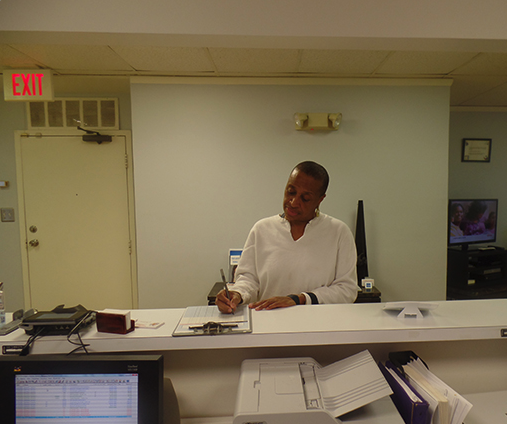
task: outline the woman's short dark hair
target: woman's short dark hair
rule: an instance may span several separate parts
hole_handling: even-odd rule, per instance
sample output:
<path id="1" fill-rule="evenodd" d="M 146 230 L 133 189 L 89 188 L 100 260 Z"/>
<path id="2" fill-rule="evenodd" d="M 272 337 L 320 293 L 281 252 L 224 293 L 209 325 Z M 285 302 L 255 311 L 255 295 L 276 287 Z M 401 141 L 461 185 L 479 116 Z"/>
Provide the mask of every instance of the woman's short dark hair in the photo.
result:
<path id="1" fill-rule="evenodd" d="M 484 214 L 487 209 L 487 205 L 486 202 L 479 200 L 474 200 L 470 205 L 468 211 L 466 215 L 468 219 L 472 220 L 477 219 L 478 215 L 480 214 Z"/>
<path id="2" fill-rule="evenodd" d="M 307 175 L 322 183 L 321 195 L 325 194 L 327 190 L 329 183 L 329 175 L 326 169 L 321 165 L 315 162 L 311 161 L 304 161 L 295 166 L 292 172 L 295 170 L 302 172 Z"/>

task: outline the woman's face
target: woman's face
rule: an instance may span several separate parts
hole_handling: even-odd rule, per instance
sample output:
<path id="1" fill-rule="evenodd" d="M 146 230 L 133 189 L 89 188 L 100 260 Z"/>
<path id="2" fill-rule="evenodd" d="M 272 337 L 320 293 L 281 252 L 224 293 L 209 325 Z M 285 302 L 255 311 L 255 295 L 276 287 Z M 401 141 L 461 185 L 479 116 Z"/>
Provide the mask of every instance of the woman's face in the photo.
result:
<path id="1" fill-rule="evenodd" d="M 458 224 L 462 221 L 464 212 L 463 213 L 463 209 L 461 206 L 457 206 L 454 212 L 453 219 L 453 223 Z"/>
<path id="2" fill-rule="evenodd" d="M 315 211 L 325 197 L 325 194 L 321 194 L 322 184 L 313 178 L 298 170 L 294 170 L 290 176 L 285 189 L 283 203 L 283 209 L 285 214 L 285 218 L 291 223 L 307 223 L 315 217 Z"/>

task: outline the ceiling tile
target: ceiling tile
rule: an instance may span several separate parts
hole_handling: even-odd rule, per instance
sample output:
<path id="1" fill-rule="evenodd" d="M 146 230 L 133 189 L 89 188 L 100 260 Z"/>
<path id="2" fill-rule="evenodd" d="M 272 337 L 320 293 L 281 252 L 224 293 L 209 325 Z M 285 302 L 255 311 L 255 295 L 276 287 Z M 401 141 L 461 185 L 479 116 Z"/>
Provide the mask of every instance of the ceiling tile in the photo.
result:
<path id="1" fill-rule="evenodd" d="M 32 68 L 36 68 L 40 65 L 37 61 L 6 44 L 0 44 L 0 69 L 13 69 Z"/>
<path id="2" fill-rule="evenodd" d="M 470 62 L 456 69 L 452 74 L 455 75 L 507 75 L 507 53 L 483 53 L 485 52 L 479 54 Z"/>
<path id="3" fill-rule="evenodd" d="M 458 67 L 469 61 L 478 54 L 474 52 L 433 52 L 419 51 L 415 52 L 403 51 L 397 51 L 392 53 L 376 72 L 377 75 L 387 74 L 394 75 L 447 75 Z"/>
<path id="4" fill-rule="evenodd" d="M 78 70 L 117 71 L 133 71 L 130 66 L 107 46 L 89 45 L 13 45 L 13 47 L 43 64 L 43 65 L 52 69 Z"/>
<path id="5" fill-rule="evenodd" d="M 486 106 L 503 107 L 507 106 L 507 80 L 506 82 L 488 91 L 486 91 L 469 100 L 462 103 L 463 106 Z"/>
<path id="6" fill-rule="evenodd" d="M 348 75 L 371 75 L 388 54 L 388 52 L 376 51 L 360 51 L 328 50 L 303 50 L 299 70 L 304 73 Z"/>
<path id="7" fill-rule="evenodd" d="M 0 45 L 0 72 L 5 69 L 48 67 L 60 75 L 127 76 L 135 75 L 228 76 L 304 76 L 326 77 L 330 76 L 363 77 L 419 77 L 452 76 L 454 82 L 451 88 L 451 106 L 507 106 L 507 53 L 396 51 L 321 50 L 228 48 L 185 47 L 120 45 L 90 45 L 82 44 L 53 45 L 31 44 Z"/>
<path id="8" fill-rule="evenodd" d="M 119 46 L 115 45 L 110 47 L 136 70 L 142 71 L 183 72 L 193 72 L 212 72 L 214 69 L 205 48 L 193 48 L 154 46 Z"/>
<path id="9" fill-rule="evenodd" d="M 213 61 L 219 73 L 223 74 L 232 73 L 245 73 L 250 74 L 257 73 L 262 74 L 285 73 L 293 73 L 297 71 L 299 58 L 299 50 L 271 49 L 246 49 L 224 48 L 210 48 L 209 51 Z"/>
<path id="10" fill-rule="evenodd" d="M 507 81 L 507 76 L 453 76 L 453 83 L 451 87 L 451 95 L 450 102 L 452 106 L 467 105 L 473 104 L 475 99 L 482 94 L 489 92 L 502 85 Z"/>
<path id="11" fill-rule="evenodd" d="M 101 71 L 95 70 L 73 69 L 58 69 L 54 71 L 55 75 L 65 76 L 66 75 L 70 75 L 74 76 L 78 75 L 97 76 L 106 76 L 104 75 L 113 76 L 138 76 L 139 74 L 138 72 L 131 70 L 107 70 Z"/>

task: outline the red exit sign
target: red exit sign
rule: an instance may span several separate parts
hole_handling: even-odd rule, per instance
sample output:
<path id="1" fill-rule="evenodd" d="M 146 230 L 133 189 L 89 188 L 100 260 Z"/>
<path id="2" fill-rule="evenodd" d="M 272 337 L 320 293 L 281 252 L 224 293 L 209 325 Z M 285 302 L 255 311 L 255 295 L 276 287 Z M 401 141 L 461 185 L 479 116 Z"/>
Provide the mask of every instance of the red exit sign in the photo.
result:
<path id="1" fill-rule="evenodd" d="M 52 80 L 52 71 L 45 69 L 40 69 L 36 70 L 3 70 L 4 90 L 4 97 L 6 101 L 54 101 L 54 92 Z"/>

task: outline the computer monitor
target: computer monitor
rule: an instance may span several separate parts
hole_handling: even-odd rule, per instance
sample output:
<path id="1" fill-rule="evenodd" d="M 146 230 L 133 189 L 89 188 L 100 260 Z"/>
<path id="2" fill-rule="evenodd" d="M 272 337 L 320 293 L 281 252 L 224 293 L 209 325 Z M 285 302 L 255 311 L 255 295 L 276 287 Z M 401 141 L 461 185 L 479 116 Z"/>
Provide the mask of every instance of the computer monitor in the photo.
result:
<path id="1" fill-rule="evenodd" d="M 163 357 L 159 355 L 87 355 L 81 354 L 73 356 L 50 355 L 16 356 L 0 356 L 0 407 L 2 424 L 124 424 L 163 424 Z"/>

